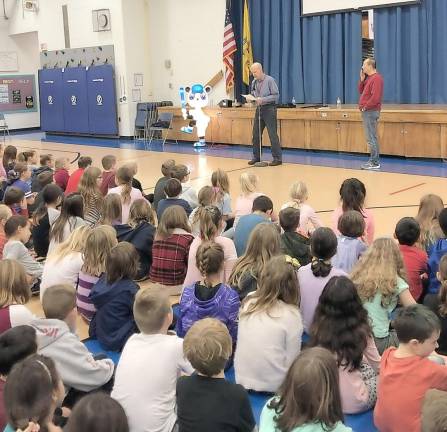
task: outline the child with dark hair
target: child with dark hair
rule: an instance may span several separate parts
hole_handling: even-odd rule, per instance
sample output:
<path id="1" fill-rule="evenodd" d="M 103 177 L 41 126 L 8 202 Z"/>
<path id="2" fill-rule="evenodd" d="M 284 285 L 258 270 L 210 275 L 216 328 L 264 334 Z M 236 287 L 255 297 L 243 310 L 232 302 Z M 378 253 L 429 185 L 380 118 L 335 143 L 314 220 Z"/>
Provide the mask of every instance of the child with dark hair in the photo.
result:
<path id="1" fill-rule="evenodd" d="M 25 245 L 29 240 L 31 236 L 30 225 L 28 219 L 23 216 L 15 215 L 8 219 L 8 220 L 5 224 L 5 233 L 8 240 L 4 248 L 3 255 L 4 259 L 8 259 L 15 260 L 22 264 L 28 276 L 32 282 L 31 285 L 42 277 L 43 267 L 31 254 Z"/>
<path id="2" fill-rule="evenodd" d="M 300 304 L 304 327 L 305 331 L 308 332 L 313 321 L 314 314 L 321 294 L 328 281 L 334 276 L 347 276 L 343 270 L 336 268 L 332 265 L 331 261 L 337 250 L 337 239 L 334 233 L 330 228 L 320 227 L 314 231 L 311 240 L 310 250 L 312 257 L 312 262 L 305 266 L 300 267 L 298 271 L 298 277 L 301 294 L 301 304 Z"/>
<path id="3" fill-rule="evenodd" d="M 25 194 L 21 189 L 11 186 L 6 189 L 3 199 L 3 203 L 8 206 L 11 210 L 13 215 L 21 215 L 27 218 L 29 216 L 27 200 Z"/>
<path id="4" fill-rule="evenodd" d="M 182 187 L 182 191 L 179 198 L 186 200 L 192 209 L 198 206 L 198 199 L 196 190 L 190 186 L 189 182 L 190 178 L 190 171 L 187 165 L 179 164 L 172 167 L 171 172 L 171 177 L 180 181 Z"/>
<path id="5" fill-rule="evenodd" d="M 330 279 L 321 294 L 310 331 L 310 346 L 320 346 L 327 349 L 336 355 L 339 372 L 340 387 L 343 412 L 349 414 L 353 414 L 368 410 L 374 406 L 377 398 L 377 377 L 380 360 L 380 356 L 374 342 L 367 312 L 364 308 L 354 285 L 351 280 L 344 276 L 337 276 Z"/>
<path id="6" fill-rule="evenodd" d="M 116 156 L 112 155 L 105 155 L 101 161 L 103 169 L 102 176 L 102 182 L 100 186 L 101 193 L 105 196 L 107 195 L 109 189 L 117 187 L 115 180 L 116 168 L 117 161 Z"/>
<path id="7" fill-rule="evenodd" d="M 67 424 L 63 431 L 68 432 L 85 432 L 89 431 L 102 432 L 130 432 L 127 416 L 122 406 L 114 399 L 104 393 L 96 392 L 83 397 L 75 406 L 71 413 Z"/>
<path id="8" fill-rule="evenodd" d="M 447 391 L 447 367 L 429 358 L 438 346 L 437 342 L 440 332 L 440 323 L 436 315 L 423 305 L 415 304 L 404 308 L 399 311 L 393 323 L 399 340 L 399 348 L 388 348 L 383 354 L 381 359 L 377 402 L 374 414 L 374 423 L 381 432 L 410 431 L 421 431 L 421 413 L 424 396 L 428 390 L 433 389 Z"/>
<path id="9" fill-rule="evenodd" d="M 427 292 L 428 292 L 427 296 L 430 295 L 436 295 L 438 292 L 440 287 L 440 283 L 437 277 L 437 274 L 441 257 L 447 253 L 447 209 L 443 209 L 440 213 L 438 217 L 439 224 L 441 229 L 443 233 L 443 237 L 436 241 L 430 250 L 428 256 L 428 267 L 429 283 Z"/>
<path id="10" fill-rule="evenodd" d="M 240 311 L 238 329 L 238 341 L 236 349 L 234 362 L 236 382 L 243 385 L 247 389 L 263 392 L 276 392 L 283 381 L 290 366 L 300 351 L 303 328 L 301 314 L 299 309 L 300 295 L 296 271 L 297 261 L 283 255 L 279 255 L 270 259 L 266 264 L 260 278 L 257 290 L 246 297 Z"/>
<path id="11" fill-rule="evenodd" d="M 290 431 L 297 432 L 352 432 L 351 428 L 344 426 L 343 421 L 344 420 L 340 398 L 339 375 L 335 358 L 331 352 L 321 347 L 314 347 L 302 351 L 291 366 L 276 396 L 267 402 L 262 411 L 260 421 L 260 431 L 265 432 Z"/>
<path id="12" fill-rule="evenodd" d="M 171 177 L 171 172 L 175 165 L 175 161 L 172 159 L 168 159 L 162 163 L 161 170 L 163 177 L 158 179 L 154 189 L 154 197 L 153 206 L 156 212 L 158 209 L 158 205 L 160 201 L 166 198 L 165 192 L 165 188 L 167 183 Z"/>
<path id="13" fill-rule="evenodd" d="M 251 214 L 240 217 L 234 232 L 234 241 L 238 257 L 242 256 L 245 252 L 248 241 L 251 233 L 256 226 L 261 223 L 271 223 L 271 219 L 273 212 L 273 203 L 271 199 L 264 195 L 262 195 L 255 198 L 253 202 L 252 212 Z"/>
<path id="14" fill-rule="evenodd" d="M 204 207 L 216 205 L 216 191 L 212 186 L 206 185 L 199 190 L 198 197 L 198 207 L 194 208 L 189 216 L 189 220 L 194 237 L 198 237 L 200 234 L 200 222 L 199 217 Z"/>
<path id="15" fill-rule="evenodd" d="M 99 389 L 111 380 L 114 370 L 114 364 L 112 360 L 107 358 L 100 360 L 95 360 L 84 344 L 79 339 L 76 333 L 77 320 L 76 299 L 76 290 L 70 285 L 54 285 L 46 289 L 42 297 L 42 306 L 45 318 L 34 320 L 31 324 L 36 331 L 40 354 L 50 357 L 56 362 L 60 376 L 67 390 L 73 389 L 83 393 Z"/>
<path id="16" fill-rule="evenodd" d="M 236 291 L 229 286 L 222 282 L 222 271 L 224 264 L 224 251 L 221 245 L 214 242 L 203 242 L 199 247 L 196 254 L 196 263 L 201 275 L 201 280 L 195 282 L 185 287 L 180 300 L 179 314 L 176 326 L 177 333 L 180 337 L 184 337 L 194 322 L 206 317 L 217 318 L 227 326 L 235 345 L 237 337 L 237 319 L 239 311 L 240 303 L 239 297 Z"/>
<path id="17" fill-rule="evenodd" d="M 131 431 L 171 431 L 176 422 L 175 389 L 178 377 L 182 374 L 192 374 L 193 368 L 183 355 L 183 340 L 176 336 L 168 334 L 168 328 L 172 325 L 173 314 L 169 298 L 162 289 L 154 285 L 137 292 L 133 308 L 134 316 L 140 333 L 131 336 L 124 347 L 117 369 L 112 397 L 122 404 L 128 417 Z"/>
<path id="18" fill-rule="evenodd" d="M 58 209 L 62 203 L 64 196 L 62 189 L 57 184 L 51 184 L 46 186 L 45 186 L 41 192 L 42 196 L 42 201 L 34 212 L 33 217 L 32 237 L 34 249 L 38 257 L 46 257 L 48 252 L 50 239 L 50 228 L 60 215 L 60 211 Z"/>
<path id="19" fill-rule="evenodd" d="M 337 268 L 341 269 L 350 274 L 350 272 L 361 256 L 367 249 L 367 245 L 360 239 L 363 235 L 365 228 L 365 220 L 360 212 L 353 210 L 348 210 L 341 215 L 338 221 L 338 229 L 340 234 L 337 238 L 337 252 L 332 261 L 333 265 Z"/>
<path id="20" fill-rule="evenodd" d="M 332 217 L 332 227 L 335 233 L 339 235 L 338 224 L 339 219 L 343 213 L 349 210 L 354 210 L 362 214 L 365 220 L 365 231 L 363 236 L 368 244 L 372 243 L 374 239 L 375 225 L 374 216 L 371 210 L 365 208 L 366 190 L 365 185 L 358 179 L 355 178 L 345 179 L 340 188 L 340 194 L 341 206 L 334 210 Z"/>
<path id="21" fill-rule="evenodd" d="M 21 326 L 14 327 L 0 334 L 0 430 L 4 429 L 7 423 L 4 405 L 4 388 L 7 377 L 14 365 L 37 352 L 37 346 L 36 333 L 34 329 L 27 325 L 19 325 Z"/>
<path id="22" fill-rule="evenodd" d="M 158 204 L 157 211 L 157 217 L 160 221 L 164 212 L 167 208 L 175 205 L 180 206 L 184 209 L 188 217 L 191 213 L 192 209 L 189 203 L 184 199 L 180 198 L 182 191 L 182 186 L 179 180 L 172 178 L 166 182 L 165 190 L 166 198 L 162 199 Z"/>
<path id="23" fill-rule="evenodd" d="M 256 425 L 246 390 L 241 385 L 231 383 L 225 380 L 224 369 L 232 354 L 232 340 L 226 326 L 216 319 L 206 318 L 194 323 L 184 338 L 183 351 L 185 356 L 198 373 L 189 377 L 183 376 L 178 379 L 176 392 L 177 396 L 177 422 L 179 432 L 194 432 L 227 431 L 250 432 L 254 431 Z"/>
<path id="24" fill-rule="evenodd" d="M 37 177 L 41 174 L 45 172 L 49 172 L 54 175 L 54 160 L 53 155 L 49 154 L 40 154 L 40 166 L 33 171 L 31 179 L 31 190 L 34 192 L 40 192 L 42 187 Z"/>
<path id="25" fill-rule="evenodd" d="M 121 351 L 128 338 L 137 331 L 132 309 L 135 295 L 140 287 L 133 280 L 137 275 L 139 263 L 138 254 L 134 246 L 126 242 L 122 242 L 112 248 L 106 259 L 106 270 L 91 290 L 90 298 L 96 310 L 89 327 L 89 336 L 97 339 L 106 350 Z"/>
<path id="26" fill-rule="evenodd" d="M 8 423 L 5 432 L 12 432 L 20 429 L 25 432 L 62 432 L 62 429 L 53 424 L 53 413 L 61 405 L 64 398 L 64 388 L 53 360 L 41 355 L 33 355 L 15 365 L 8 376 L 4 391 L 5 410 L 7 415 Z"/>
<path id="27" fill-rule="evenodd" d="M 65 192 L 66 195 L 78 191 L 78 186 L 81 178 L 84 172 L 88 167 L 92 165 L 93 162 L 91 157 L 85 156 L 80 156 L 78 160 L 78 169 L 71 174 L 66 187 Z"/>
<path id="28" fill-rule="evenodd" d="M 395 237 L 399 243 L 399 248 L 402 255 L 408 279 L 409 288 L 413 298 L 417 301 L 421 299 L 423 292 L 422 276 L 427 277 L 428 266 L 427 265 L 428 257 L 426 252 L 415 245 L 419 242 L 421 232 L 419 224 L 413 217 L 403 217 L 397 224 L 395 230 Z"/>
<path id="29" fill-rule="evenodd" d="M 300 224 L 300 210 L 292 207 L 287 207 L 280 211 L 279 216 L 280 225 L 284 232 L 281 236 L 281 248 L 283 253 L 293 258 L 297 259 L 302 266 L 309 264 L 311 262 L 310 247 L 310 240 L 297 231 Z"/>
<path id="30" fill-rule="evenodd" d="M 3 157 L 2 162 L 6 175 L 7 175 L 10 170 L 13 169 L 17 156 L 17 149 L 14 145 L 9 145 L 4 148 L 3 153 Z"/>
<path id="31" fill-rule="evenodd" d="M 29 181 L 31 177 L 31 171 L 29 167 L 26 163 L 21 162 L 17 162 L 14 166 L 14 170 L 10 171 L 10 175 L 12 178 L 10 182 L 10 186 L 22 190 L 25 195 L 26 200 L 28 205 L 34 204 L 35 196 L 31 191 L 31 186 L 29 185 Z"/>

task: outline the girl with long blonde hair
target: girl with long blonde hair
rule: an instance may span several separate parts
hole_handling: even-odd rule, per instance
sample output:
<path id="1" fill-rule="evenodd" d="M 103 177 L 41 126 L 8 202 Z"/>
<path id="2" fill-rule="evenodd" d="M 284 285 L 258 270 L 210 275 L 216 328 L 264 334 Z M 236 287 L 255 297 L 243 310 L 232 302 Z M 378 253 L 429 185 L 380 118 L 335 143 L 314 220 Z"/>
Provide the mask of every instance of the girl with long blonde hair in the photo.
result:
<path id="1" fill-rule="evenodd" d="M 125 165 L 117 169 L 116 176 L 116 182 L 118 186 L 114 188 L 108 189 L 108 195 L 113 193 L 119 195 L 121 199 L 122 209 L 122 215 L 121 220 L 123 224 L 127 223 L 129 216 L 130 208 L 133 202 L 139 199 L 144 199 L 141 191 L 133 187 L 132 186 L 132 181 L 134 176 L 134 172 L 129 166 Z"/>
<path id="2" fill-rule="evenodd" d="M 82 254 L 84 250 L 87 236 L 90 230 L 86 224 L 75 229 L 70 235 L 67 240 L 56 246 L 47 257 L 44 265 L 40 289 L 40 298 L 42 299 L 44 293 L 47 288 L 53 285 L 60 284 L 67 284 L 76 287 L 80 270 L 83 264 L 83 259 Z"/>
<path id="3" fill-rule="evenodd" d="M 390 315 L 396 307 L 399 301 L 404 307 L 416 303 L 409 290 L 409 286 L 406 281 L 406 275 L 403 260 L 398 246 L 392 238 L 380 238 L 375 240 L 352 270 L 350 277 L 356 286 L 361 300 L 368 313 L 376 345 L 380 355 L 390 346 L 398 346 L 398 340 L 395 331 L 390 329 Z"/>
<path id="4" fill-rule="evenodd" d="M 108 194 L 104 199 L 104 203 L 102 216 L 99 222 L 100 225 L 108 225 L 113 226 L 118 225 L 122 223 L 122 207 L 121 198 L 118 194 L 114 193 L 112 194 Z"/>
<path id="5" fill-rule="evenodd" d="M 78 310 L 81 315 L 86 321 L 90 322 L 95 312 L 95 309 L 89 297 L 91 289 L 105 271 L 106 258 L 111 250 L 117 243 L 116 233 L 113 227 L 106 225 L 99 225 L 89 232 L 85 241 L 85 246 L 83 252 L 83 263 L 79 273 L 77 288 L 77 304 Z"/>
<path id="6" fill-rule="evenodd" d="M 420 201 L 418 212 L 415 218 L 419 223 L 421 230 L 420 238 L 419 242 L 420 246 L 428 252 L 431 246 L 437 242 L 437 240 L 444 237 L 443 233 L 439 225 L 438 217 L 440 213 L 444 208 L 444 204 L 442 198 L 434 194 L 427 194 L 422 197 Z"/>
<path id="7" fill-rule="evenodd" d="M 303 326 L 299 307 L 300 295 L 296 270 L 299 265 L 297 261 L 284 255 L 279 255 L 271 258 L 266 264 L 261 274 L 257 290 L 246 297 L 240 309 L 238 332 L 238 344 L 236 348 L 234 365 L 236 376 L 236 382 L 248 389 L 256 391 L 275 392 L 283 381 L 290 366 L 300 351 Z M 252 363 L 255 357 L 257 362 Z M 259 344 L 260 339 L 263 343 Z"/>
<path id="8" fill-rule="evenodd" d="M 231 203 L 230 190 L 230 183 L 228 175 L 224 170 L 218 169 L 212 173 L 211 179 L 211 183 L 213 188 L 216 195 L 216 205 L 222 213 L 224 221 L 228 221 L 234 219 L 234 215 L 232 211 Z"/>
<path id="9" fill-rule="evenodd" d="M 259 190 L 259 178 L 256 174 L 249 172 L 245 172 L 240 175 L 239 184 L 240 182 L 240 194 L 236 201 L 234 214 L 235 216 L 234 227 L 236 226 L 241 216 L 243 216 L 251 213 L 254 199 L 263 194 Z"/>
<path id="10" fill-rule="evenodd" d="M 233 269 L 228 282 L 238 293 L 241 301 L 251 292 L 256 291 L 258 280 L 267 262 L 274 256 L 281 254 L 281 250 L 280 235 L 278 229 L 275 225 L 267 223 L 261 223 L 254 228 L 249 238 L 245 254 L 238 259 L 234 265 Z"/>
<path id="11" fill-rule="evenodd" d="M 104 202 L 103 196 L 100 190 L 100 186 L 102 182 L 102 173 L 99 168 L 90 166 L 83 173 L 79 183 L 78 190 L 84 201 L 84 219 L 88 225 L 92 227 L 96 225 L 100 219 L 102 214 Z"/>

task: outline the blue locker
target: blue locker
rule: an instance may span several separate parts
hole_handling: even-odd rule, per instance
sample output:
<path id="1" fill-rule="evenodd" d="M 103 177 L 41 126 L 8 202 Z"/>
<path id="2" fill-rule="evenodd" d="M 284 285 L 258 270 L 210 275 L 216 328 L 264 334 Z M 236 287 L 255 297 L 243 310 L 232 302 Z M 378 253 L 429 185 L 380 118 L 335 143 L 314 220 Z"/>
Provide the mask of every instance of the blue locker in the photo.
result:
<path id="1" fill-rule="evenodd" d="M 89 113 L 89 128 L 91 134 L 116 135 L 118 134 L 116 103 L 116 93 L 115 88 L 114 73 L 112 65 L 102 65 L 98 66 L 88 67 L 87 74 L 88 107 Z"/>
<path id="2" fill-rule="evenodd" d="M 39 82 L 40 118 L 41 128 L 43 131 L 54 132 L 62 132 L 65 130 L 64 125 L 63 102 L 62 90 L 63 84 L 63 78 L 62 69 L 43 69 L 38 72 Z"/>
<path id="3" fill-rule="evenodd" d="M 87 75 L 85 67 L 78 67 L 74 68 L 66 68 L 63 72 L 63 102 L 65 131 L 75 133 L 89 133 L 89 118 L 88 109 L 87 86 Z"/>

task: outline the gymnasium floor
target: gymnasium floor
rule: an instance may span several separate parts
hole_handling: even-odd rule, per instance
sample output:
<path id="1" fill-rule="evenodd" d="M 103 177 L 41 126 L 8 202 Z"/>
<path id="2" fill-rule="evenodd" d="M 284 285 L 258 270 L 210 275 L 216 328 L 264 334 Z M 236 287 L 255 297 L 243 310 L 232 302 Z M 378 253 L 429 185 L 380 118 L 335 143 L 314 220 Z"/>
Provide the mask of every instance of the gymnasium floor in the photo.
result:
<path id="1" fill-rule="evenodd" d="M 342 180 L 351 177 L 357 177 L 365 183 L 367 190 L 366 206 L 373 209 L 376 220 L 376 237 L 392 235 L 396 222 L 403 216 L 412 216 L 416 214 L 420 197 L 427 193 L 437 193 L 447 202 L 444 179 L 447 175 L 447 164 L 439 160 L 435 161 L 383 157 L 381 172 L 367 172 L 357 169 L 367 157 L 361 155 L 285 150 L 283 157 L 284 164 L 278 167 L 252 168 L 247 165 L 247 160 L 251 158 L 250 148 L 241 146 L 216 145 L 199 151 L 193 149 L 190 143 L 167 143 L 164 148 L 159 143 L 153 143 L 150 149 L 145 149 L 144 143 L 125 140 L 51 136 L 39 132 L 12 134 L 10 142 L 21 150 L 32 148 L 42 153 L 51 153 L 56 157 L 65 155 L 71 160 L 73 169 L 80 154 L 93 157 L 94 165 L 101 166 L 101 158 L 106 154 L 115 154 L 119 163 L 137 160 L 139 168 L 138 177 L 147 193 L 151 191 L 160 175 L 160 165 L 166 159 L 171 158 L 190 167 L 191 175 L 191 185 L 198 190 L 209 182 L 212 171 L 220 167 L 228 173 L 231 185 L 231 195 L 234 201 L 239 193 L 238 178 L 243 171 L 253 171 L 260 177 L 260 191 L 271 197 L 277 210 L 288 198 L 289 184 L 300 179 L 307 183 L 310 194 L 309 204 L 315 208 L 324 223 L 330 225 L 332 211 L 338 204 L 338 191 Z M 357 416 L 348 416 L 346 422 L 356 431 L 375 431 L 372 421 L 372 412 Z M 249 395 L 257 420 L 266 398 L 260 395 Z M 80 319 L 77 327 L 81 339 L 88 337 L 87 325 Z M 38 297 L 31 301 L 30 308 L 38 315 L 42 315 Z M 86 344 L 94 352 L 101 349 L 94 340 Z M 271 160 L 270 152 L 266 151 L 265 160 Z M 113 358 L 118 359 L 117 353 L 109 353 Z M 234 379 L 232 374 L 231 370 L 229 379 Z"/>

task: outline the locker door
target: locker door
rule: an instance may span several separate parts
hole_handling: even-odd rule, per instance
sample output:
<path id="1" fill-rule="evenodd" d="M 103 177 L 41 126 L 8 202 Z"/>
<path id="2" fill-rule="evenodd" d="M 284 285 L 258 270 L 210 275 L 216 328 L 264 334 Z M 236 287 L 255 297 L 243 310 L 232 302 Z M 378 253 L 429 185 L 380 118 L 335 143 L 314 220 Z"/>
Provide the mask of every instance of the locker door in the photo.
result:
<path id="1" fill-rule="evenodd" d="M 42 131 L 55 132 L 64 132 L 63 100 L 62 91 L 63 84 L 62 69 L 43 69 L 38 71 L 40 100 L 40 122 Z"/>
<path id="2" fill-rule="evenodd" d="M 89 125 L 90 133 L 95 134 L 114 135 L 118 134 L 117 116 L 116 93 L 115 88 L 114 73 L 112 65 L 102 65 L 98 66 L 88 67 L 87 74 L 88 105 L 89 109 Z"/>
<path id="3" fill-rule="evenodd" d="M 66 68 L 63 73 L 63 94 L 64 116 L 65 131 L 75 133 L 89 133 L 88 99 L 87 98 L 87 82 L 86 69 L 83 67 L 77 67 L 75 68 Z"/>

